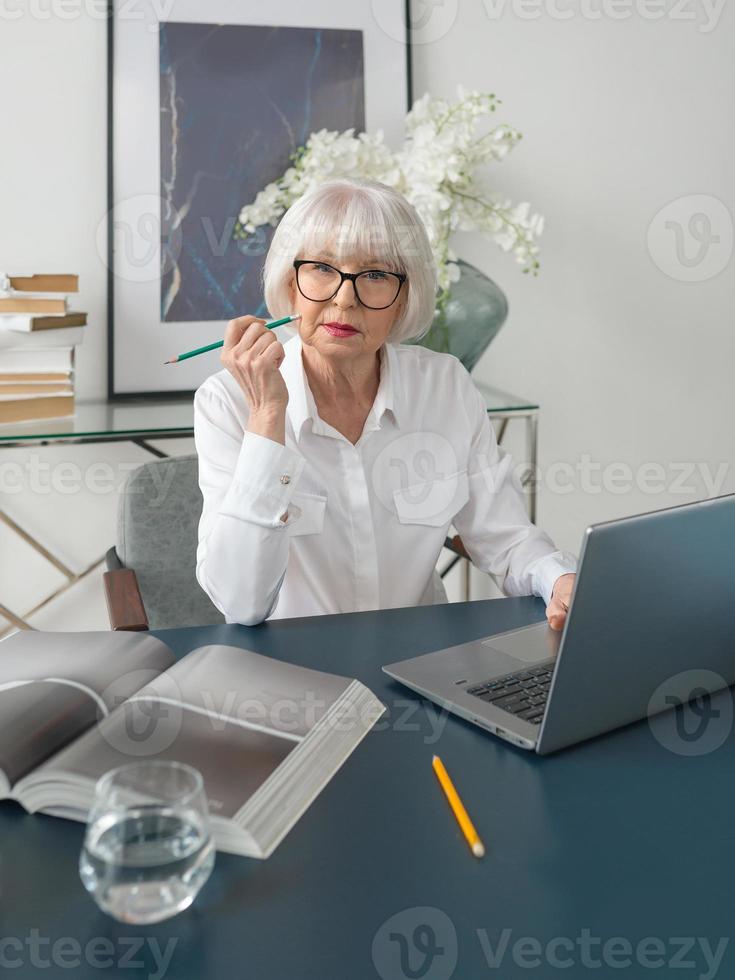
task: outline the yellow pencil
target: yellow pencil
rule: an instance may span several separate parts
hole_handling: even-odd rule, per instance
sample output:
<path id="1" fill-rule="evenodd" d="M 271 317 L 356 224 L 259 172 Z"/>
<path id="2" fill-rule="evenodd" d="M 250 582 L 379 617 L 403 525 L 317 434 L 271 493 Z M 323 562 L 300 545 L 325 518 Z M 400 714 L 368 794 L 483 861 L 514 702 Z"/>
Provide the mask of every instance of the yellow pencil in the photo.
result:
<path id="1" fill-rule="evenodd" d="M 484 856 L 485 849 L 447 772 L 439 756 L 434 756 L 432 762 L 433 768 L 458 822 L 474 855 L 479 858 Z"/>

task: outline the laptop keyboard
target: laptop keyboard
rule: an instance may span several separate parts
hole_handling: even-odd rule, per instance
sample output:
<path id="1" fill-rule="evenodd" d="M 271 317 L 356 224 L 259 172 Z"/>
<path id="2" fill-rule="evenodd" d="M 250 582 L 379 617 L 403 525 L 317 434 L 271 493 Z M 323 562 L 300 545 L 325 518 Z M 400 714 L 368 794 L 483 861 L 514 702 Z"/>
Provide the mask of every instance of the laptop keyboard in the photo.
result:
<path id="1" fill-rule="evenodd" d="M 540 724 L 544 714 L 555 661 L 551 661 L 537 665 L 532 668 L 472 685 L 465 690 L 471 694 L 533 724 Z"/>

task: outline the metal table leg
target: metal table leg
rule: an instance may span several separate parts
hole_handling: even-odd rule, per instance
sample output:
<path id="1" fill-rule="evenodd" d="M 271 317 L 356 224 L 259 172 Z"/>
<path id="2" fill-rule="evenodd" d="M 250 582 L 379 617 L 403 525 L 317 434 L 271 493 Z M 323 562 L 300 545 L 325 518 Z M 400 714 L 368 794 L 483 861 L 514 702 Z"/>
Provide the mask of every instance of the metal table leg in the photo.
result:
<path id="1" fill-rule="evenodd" d="M 498 445 L 502 444 L 509 422 L 513 419 L 525 420 L 527 452 L 530 469 L 520 481 L 527 492 L 527 504 L 530 520 L 535 524 L 537 515 L 537 504 L 538 482 L 537 478 L 538 432 L 538 410 L 526 411 L 521 410 L 506 414 L 495 416 L 495 421 L 499 423 L 496 430 L 496 437 Z M 463 558 L 464 563 L 463 572 L 463 595 L 464 601 L 469 601 L 471 586 L 471 563 Z M 448 565 L 441 574 L 442 579 L 460 559 L 456 556 Z"/>
<path id="2" fill-rule="evenodd" d="M 528 502 L 529 516 L 532 522 L 536 523 L 537 514 L 538 472 L 537 460 L 538 452 L 538 414 L 534 413 L 526 418 L 527 440 L 527 452 L 531 469 L 527 481 L 529 491 Z"/>

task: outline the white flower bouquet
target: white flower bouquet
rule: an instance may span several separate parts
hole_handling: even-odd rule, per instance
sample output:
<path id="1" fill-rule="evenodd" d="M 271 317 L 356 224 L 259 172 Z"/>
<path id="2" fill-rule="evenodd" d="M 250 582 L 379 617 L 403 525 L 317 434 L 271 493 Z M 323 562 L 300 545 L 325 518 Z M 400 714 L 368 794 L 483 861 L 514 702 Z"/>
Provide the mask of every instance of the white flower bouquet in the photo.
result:
<path id="1" fill-rule="evenodd" d="M 314 185 L 341 175 L 376 179 L 399 190 L 414 206 L 425 223 L 437 265 L 439 286 L 438 311 L 444 308 L 451 284 L 461 276 L 456 256 L 448 244 L 454 230 L 477 231 L 489 236 L 503 251 L 512 252 L 525 273 L 537 274 L 539 268 L 537 240 L 543 230 L 544 217 L 531 211 L 528 201 L 515 205 L 502 194 L 489 189 L 480 168 L 486 164 L 503 160 L 523 135 L 505 122 L 483 129 L 477 125 L 495 112 L 501 101 L 493 94 L 465 90 L 459 85 L 455 103 L 425 95 L 416 102 L 405 118 L 406 134 L 403 147 L 394 151 L 384 144 L 382 129 L 373 134 L 322 130 L 311 134 L 307 142 L 292 155 L 292 164 L 280 178 L 260 191 L 253 202 L 242 207 L 233 237 L 247 238 L 261 225 L 275 225 L 289 205 Z"/>

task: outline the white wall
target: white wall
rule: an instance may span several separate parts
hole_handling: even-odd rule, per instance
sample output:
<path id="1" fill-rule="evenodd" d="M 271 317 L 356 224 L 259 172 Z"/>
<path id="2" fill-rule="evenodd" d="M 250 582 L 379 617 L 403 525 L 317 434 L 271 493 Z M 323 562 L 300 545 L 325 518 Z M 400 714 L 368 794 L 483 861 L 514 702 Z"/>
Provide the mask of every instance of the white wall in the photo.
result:
<path id="1" fill-rule="evenodd" d="M 666 484 L 676 478 L 671 462 L 728 466 L 722 492 L 735 490 L 734 386 L 735 334 L 733 327 L 735 267 L 727 221 L 718 217 L 712 231 L 723 239 L 698 266 L 702 274 L 713 268 L 720 248 L 729 262 L 720 275 L 699 283 L 677 281 L 660 271 L 647 251 L 647 228 L 667 202 L 693 195 L 713 195 L 734 215 L 735 92 L 735 10 L 724 10 L 717 26 L 707 32 L 710 5 L 701 0 L 678 4 L 680 15 L 694 14 L 697 20 L 644 20 L 642 0 L 618 0 L 617 7 L 602 0 L 561 0 L 556 7 L 576 11 L 569 20 L 554 19 L 552 3 L 507 4 L 501 18 L 489 16 L 503 0 L 461 0 L 454 23 L 433 42 L 414 44 L 415 92 L 453 97 L 456 83 L 495 92 L 505 101 L 498 114 L 525 133 L 519 148 L 491 172 L 495 183 L 515 200 L 529 199 L 547 218 L 540 278 L 530 281 L 506 255 L 472 235 L 458 237 L 457 251 L 499 282 L 510 299 L 511 317 L 476 369 L 489 382 L 541 400 L 540 453 L 542 468 L 586 454 L 599 463 L 626 462 L 638 473 L 641 463 L 658 462 L 668 468 Z M 560 494 L 541 489 L 540 521 L 563 546 L 577 551 L 583 528 L 591 522 L 707 496 L 703 481 L 691 478 L 689 494 L 622 492 Z M 678 275 L 673 231 L 658 226 L 656 253 Z M 586 19 L 579 11 L 628 11 L 628 20 Z M 517 14 L 538 9 L 541 16 L 528 21 Z M 694 201 L 682 203 L 683 214 L 699 210 Z M 698 245 L 689 239 L 687 255 L 695 257 Z"/>
<path id="2" fill-rule="evenodd" d="M 81 397 L 106 397 L 106 256 L 97 254 L 95 231 L 106 214 L 107 137 L 106 132 L 106 21 L 87 12 L 97 9 L 89 2 L 60 4 L 51 0 L 0 3 L 0 98 L 2 105 L 2 135 L 0 139 L 0 271 L 71 272 L 80 274 L 80 291 L 72 306 L 88 312 L 88 327 L 77 357 L 77 391 Z M 53 12 L 68 9 L 69 20 Z"/>
<path id="3" fill-rule="evenodd" d="M 559 20 L 541 8 L 538 19 L 523 19 L 517 10 L 534 13 L 534 0 L 507 0 L 502 16 L 493 16 L 503 0 L 446 2 L 442 16 L 457 15 L 432 43 L 414 43 L 415 91 L 453 96 L 456 83 L 496 91 L 505 101 L 500 113 L 526 134 L 521 146 L 495 170 L 496 184 L 517 200 L 528 199 L 547 216 L 540 278 L 532 280 L 496 248 L 468 234 L 457 238 L 458 252 L 494 277 L 509 294 L 511 318 L 476 370 L 487 381 L 540 400 L 542 477 L 549 465 L 590 455 L 593 464 L 658 462 L 668 468 L 665 483 L 676 478 L 670 462 L 729 467 L 719 491 L 735 490 L 732 377 L 735 354 L 732 308 L 735 259 L 718 275 L 699 283 L 683 282 L 659 271 L 647 249 L 647 230 L 656 213 L 670 201 L 693 195 L 712 195 L 735 214 L 735 190 L 728 165 L 735 157 L 735 117 L 733 113 L 735 12 L 725 9 L 714 29 L 706 30 L 711 2 L 692 0 L 676 6 L 696 19 L 645 20 L 637 11 L 657 8 L 657 0 L 585 0 L 587 10 L 606 10 L 598 21 L 583 17 L 579 0 L 559 0 L 558 9 L 574 11 L 571 19 Z M 35 12 L 7 19 L 20 4 L 5 3 L 0 21 L 0 67 L 5 135 L 0 160 L 0 269 L 60 269 L 81 273 L 80 306 L 90 312 L 87 339 L 79 355 L 78 389 L 83 398 L 105 395 L 105 265 L 95 246 L 95 232 L 106 211 L 105 21 L 81 12 L 93 4 L 67 4 L 69 19 L 39 16 L 55 6 L 36 0 Z M 707 495 L 701 479 L 691 479 L 689 493 L 626 491 L 554 493 L 542 485 L 540 521 L 564 547 L 576 550 L 584 526 L 590 522 Z M 662 261 L 675 264 L 673 232 L 660 227 L 657 248 Z M 717 215 L 714 230 L 730 254 L 726 227 Z M 699 268 L 706 270 L 718 255 L 714 246 Z M 634 14 L 621 21 L 608 16 L 615 10 Z M 699 209 L 685 200 L 682 211 Z"/>

